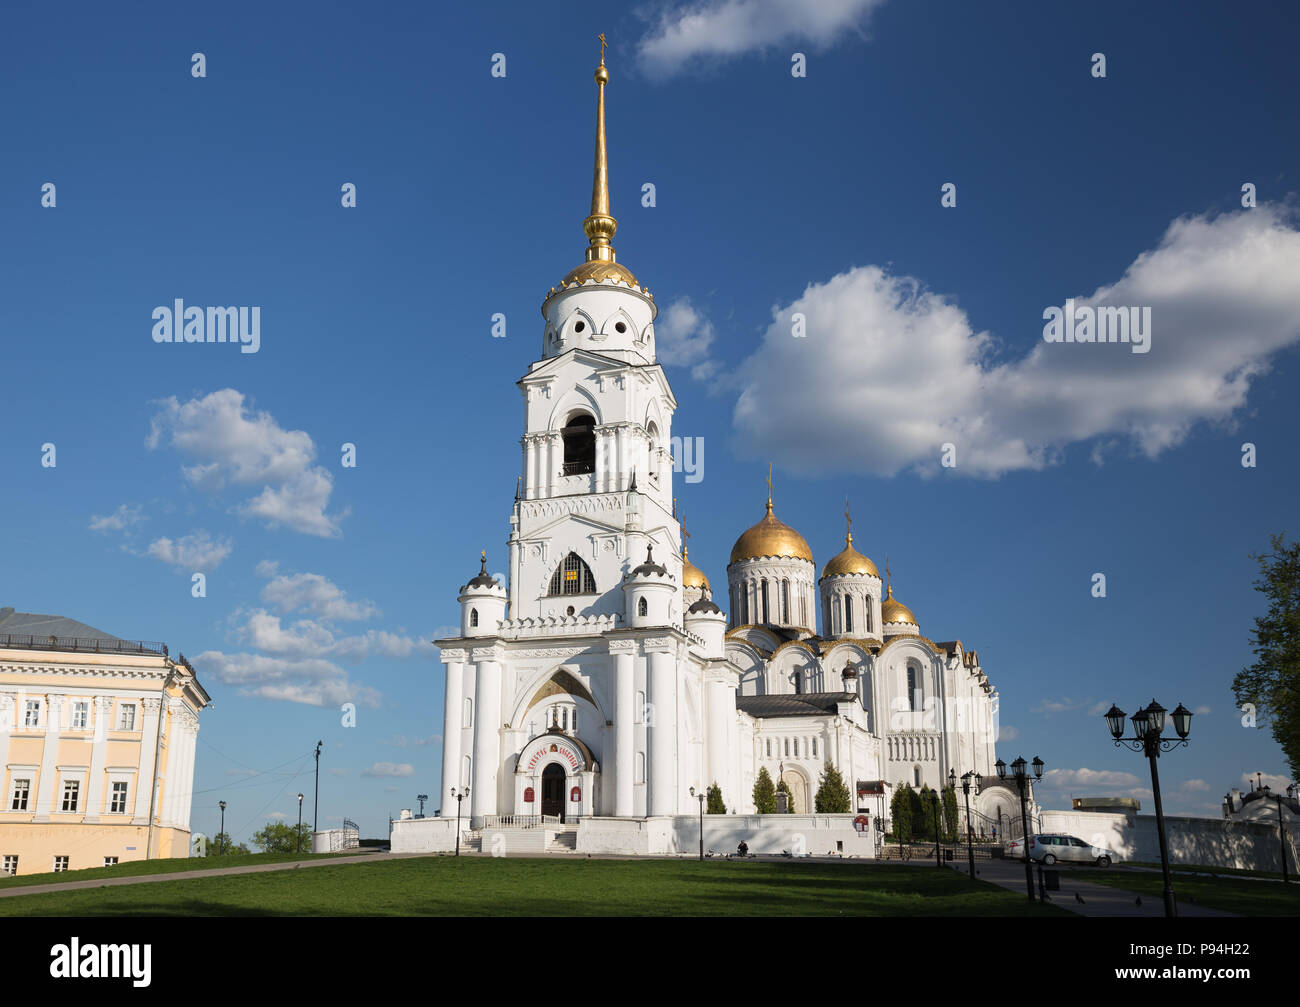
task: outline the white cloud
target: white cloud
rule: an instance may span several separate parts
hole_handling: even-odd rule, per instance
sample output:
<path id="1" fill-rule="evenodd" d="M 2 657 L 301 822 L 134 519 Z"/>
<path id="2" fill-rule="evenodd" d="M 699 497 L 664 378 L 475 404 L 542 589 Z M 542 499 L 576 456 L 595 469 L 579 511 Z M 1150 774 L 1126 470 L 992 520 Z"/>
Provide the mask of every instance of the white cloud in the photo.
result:
<path id="1" fill-rule="evenodd" d="M 434 734 L 429 736 L 410 739 L 403 735 L 398 735 L 393 738 L 392 743 L 395 747 L 404 748 L 411 746 L 420 747 L 440 743 L 442 739 L 441 735 Z"/>
<path id="2" fill-rule="evenodd" d="M 1047 715 L 1079 709 L 1087 705 L 1091 700 L 1077 700 L 1065 697 L 1059 700 L 1053 699 L 1043 699 L 1035 706 L 1031 708 L 1032 712 L 1039 713 Z"/>
<path id="3" fill-rule="evenodd" d="M 214 493 L 228 485 L 262 485 L 261 492 L 237 508 L 241 513 L 261 518 L 268 524 L 322 537 L 338 537 L 340 515 L 326 514 L 333 478 L 325 468 L 314 464 L 317 449 L 307 433 L 282 429 L 268 412 L 253 412 L 245 403 L 245 395 L 230 387 L 181 404 L 175 396 L 160 401 L 161 410 L 152 420 L 146 444 L 152 450 L 164 442 L 196 462 L 182 467 L 182 474 L 191 485 Z"/>
<path id="4" fill-rule="evenodd" d="M 657 360 L 666 365 L 688 367 L 696 380 L 706 380 L 718 370 L 719 364 L 709 356 L 715 333 L 712 323 L 692 305 L 689 299 L 683 297 L 672 302 L 660 313 L 655 327 Z"/>
<path id="5" fill-rule="evenodd" d="M 380 614 L 373 602 L 362 600 L 354 601 L 347 599 L 344 591 L 322 575 L 311 573 L 275 576 L 262 590 L 260 598 L 281 612 L 306 611 L 323 618 L 333 620 L 364 620 Z"/>
<path id="6" fill-rule="evenodd" d="M 997 741 L 1010 741 L 1016 739 L 1021 735 L 1017 728 L 1005 725 L 999 725 L 997 737 Z"/>
<path id="7" fill-rule="evenodd" d="M 225 654 L 219 651 L 207 651 L 194 658 L 194 663 L 201 676 L 209 675 L 221 683 L 238 688 L 241 695 L 299 703 L 314 706 L 338 706 L 347 701 L 371 707 L 379 706 L 379 693 L 373 689 L 350 681 L 344 669 L 327 660 L 317 658 L 293 659 L 246 653 Z"/>
<path id="8" fill-rule="evenodd" d="M 1267 786 L 1274 792 L 1285 792 L 1286 787 L 1292 782 L 1289 778 L 1283 775 L 1262 773 L 1262 783 Z M 1254 789 L 1260 776 L 1255 773 L 1246 772 L 1241 775 L 1242 790 L 1249 791 Z"/>
<path id="9" fill-rule="evenodd" d="M 1228 422 L 1245 403 L 1251 382 L 1268 371 L 1273 354 L 1300 341 L 1300 235 L 1291 210 L 1271 204 L 1241 212 L 1180 218 L 1172 222 L 1157 247 L 1138 256 L 1117 282 L 1081 297 L 1068 290 L 1045 292 L 1044 308 L 1074 295 L 1077 303 L 1152 307 L 1151 352 L 1136 355 L 1127 344 L 1047 344 L 1041 340 L 1042 318 L 1025 318 L 1020 329 L 1036 338 L 1029 353 L 1008 363 L 997 360 L 999 345 L 988 332 L 977 332 L 963 309 L 912 277 L 890 275 L 877 266 L 862 266 L 810 286 L 792 304 L 776 307 L 760 348 L 738 367 L 739 394 L 733 417 L 740 454 L 770 458 L 792 472 L 859 470 L 889 476 L 904 470 L 937 473 L 942 444 L 956 445 L 956 473 L 987 477 L 1058 464 L 1069 446 L 1091 442 L 1096 461 L 1123 444 L 1152 458 L 1182 442 L 1199 422 Z M 806 338 L 791 337 L 791 316 L 799 311 L 807 318 Z M 815 389 L 816 395 L 790 395 L 790 388 Z"/>
<path id="10" fill-rule="evenodd" d="M 367 777 L 408 777 L 413 775 L 414 767 L 410 764 L 398 764 L 387 762 L 376 762 L 360 774 Z"/>
<path id="11" fill-rule="evenodd" d="M 254 571 L 256 576 L 263 579 L 274 577 L 278 571 L 279 564 L 278 561 L 262 560 L 256 566 Z"/>
<path id="12" fill-rule="evenodd" d="M 1211 708 L 1207 705 L 1203 705 L 1196 707 L 1192 712 L 1197 715 L 1207 715 L 1211 713 Z"/>
<path id="13" fill-rule="evenodd" d="M 345 777 L 350 774 L 350 770 L 346 768 L 331 768 L 329 771 L 330 774 L 337 777 Z"/>
<path id="14" fill-rule="evenodd" d="M 1043 776 L 1044 783 L 1057 790 L 1067 790 L 1071 788 L 1110 788 L 1117 792 L 1105 796 L 1126 796 L 1118 791 L 1128 791 L 1141 786 L 1141 779 L 1131 772 L 1115 771 L 1100 771 L 1081 768 L 1079 769 L 1048 769 Z"/>
<path id="15" fill-rule="evenodd" d="M 174 541 L 166 536 L 155 540 L 147 547 L 147 555 L 184 570 L 191 571 L 209 571 L 217 568 L 231 552 L 233 547 L 229 539 L 213 540 L 206 531 L 201 530 Z"/>
<path id="16" fill-rule="evenodd" d="M 666 9 L 651 32 L 638 43 L 638 60 L 651 76 L 668 77 L 691 64 L 713 66 L 721 59 L 733 58 L 749 52 L 766 50 L 776 45 L 805 44 L 818 49 L 827 48 L 847 34 L 862 35 L 870 14 L 883 0 L 765 0 L 697 0 Z"/>
<path id="17" fill-rule="evenodd" d="M 267 817 L 273 820 L 286 820 L 289 816 L 284 813 L 278 812 L 270 812 Z"/>
<path id="18" fill-rule="evenodd" d="M 142 509 L 137 505 L 120 504 L 112 514 L 106 516 L 92 515 L 89 527 L 92 531 L 105 532 L 113 531 L 120 532 L 144 520 Z"/>
<path id="19" fill-rule="evenodd" d="M 1202 792 L 1210 789 L 1210 785 L 1205 780 L 1199 779 L 1191 779 L 1186 781 L 1182 785 L 1182 789 L 1190 791 Z"/>

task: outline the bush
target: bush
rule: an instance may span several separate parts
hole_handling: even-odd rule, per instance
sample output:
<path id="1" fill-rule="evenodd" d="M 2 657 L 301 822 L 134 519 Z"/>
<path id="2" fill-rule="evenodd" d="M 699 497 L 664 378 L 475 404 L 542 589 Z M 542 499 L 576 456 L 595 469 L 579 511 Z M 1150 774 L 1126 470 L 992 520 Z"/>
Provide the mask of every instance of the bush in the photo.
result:
<path id="1" fill-rule="evenodd" d="M 753 800 L 757 814 L 772 814 L 776 812 L 775 786 L 766 768 L 760 768 L 760 770 L 753 787 Z"/>

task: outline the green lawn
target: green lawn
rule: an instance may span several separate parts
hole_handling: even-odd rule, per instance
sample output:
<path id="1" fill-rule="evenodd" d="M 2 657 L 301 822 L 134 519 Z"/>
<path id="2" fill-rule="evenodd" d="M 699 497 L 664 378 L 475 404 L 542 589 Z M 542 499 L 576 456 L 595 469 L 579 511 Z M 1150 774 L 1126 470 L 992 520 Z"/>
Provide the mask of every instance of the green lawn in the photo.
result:
<path id="1" fill-rule="evenodd" d="M 1267 881 L 1196 877 L 1179 874 L 1173 878 L 1174 895 L 1180 904 L 1189 902 L 1246 916 L 1300 916 L 1300 882 L 1287 885 Z M 1084 872 L 1067 871 L 1062 873 L 1095 883 L 1129 890 L 1158 901 L 1163 897 L 1163 879 L 1160 873 L 1091 870 Z"/>
<path id="2" fill-rule="evenodd" d="M 75 891 L 0 898 L 0 915 L 20 916 L 461 915 L 492 916 L 553 915 L 991 916 L 1060 915 L 1065 912 L 1049 905 L 1028 905 L 1023 896 L 945 869 L 883 865 L 737 861 L 587 860 L 427 857 L 108 887 Z"/>
<path id="3" fill-rule="evenodd" d="M 56 873 L 22 874 L 14 877 L 0 876 L 0 889 L 5 889 L 33 885 L 169 873 L 307 860 L 323 859 L 347 854 L 257 854 L 199 858 L 185 858 L 131 861 L 113 866 Z M 348 851 L 354 854 L 365 851 Z"/>
<path id="4" fill-rule="evenodd" d="M 1280 871 L 1265 871 L 1200 865 L 1170 864 L 1171 870 L 1177 872 L 1206 873 L 1266 878 L 1281 879 L 1282 875 Z M 1120 866 L 1129 867 L 1144 867 L 1160 870 L 1162 866 L 1158 862 L 1150 863 L 1131 861 L 1126 861 Z M 1300 880 L 1293 870 L 1289 876 L 1292 881 Z"/>

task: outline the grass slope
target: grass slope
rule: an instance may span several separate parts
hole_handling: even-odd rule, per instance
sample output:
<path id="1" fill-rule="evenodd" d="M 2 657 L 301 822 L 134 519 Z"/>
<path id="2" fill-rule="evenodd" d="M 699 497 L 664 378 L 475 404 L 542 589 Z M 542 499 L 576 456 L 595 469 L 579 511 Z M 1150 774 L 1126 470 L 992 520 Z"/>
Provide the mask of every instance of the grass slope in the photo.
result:
<path id="1" fill-rule="evenodd" d="M 1179 874 L 1172 879 L 1176 900 L 1181 904 L 1190 901 L 1208 907 L 1247 916 L 1300 916 L 1300 884 L 1287 885 L 1259 880 L 1196 877 Z M 1161 874 L 1134 871 L 1118 872 L 1091 871 L 1086 873 L 1077 872 L 1077 876 L 1091 882 L 1132 891 L 1158 903 L 1163 897 L 1163 879 Z"/>
<path id="2" fill-rule="evenodd" d="M 731 916 L 735 915 L 990 916 L 1059 915 L 1065 912 L 1052 906 L 1028 905 L 1022 896 L 948 870 L 899 866 L 739 861 L 579 860 L 431 857 L 119 886 L 0 899 L 0 916 L 134 916 L 463 915 L 486 916 L 569 915 Z"/>
<path id="3" fill-rule="evenodd" d="M 35 885 L 182 872 L 318 859 L 360 853 L 364 851 L 348 851 L 348 854 L 257 854 L 199 858 L 182 858 L 130 861 L 113 866 L 55 873 L 24 874 L 12 877 L 0 875 L 0 890 Z"/>

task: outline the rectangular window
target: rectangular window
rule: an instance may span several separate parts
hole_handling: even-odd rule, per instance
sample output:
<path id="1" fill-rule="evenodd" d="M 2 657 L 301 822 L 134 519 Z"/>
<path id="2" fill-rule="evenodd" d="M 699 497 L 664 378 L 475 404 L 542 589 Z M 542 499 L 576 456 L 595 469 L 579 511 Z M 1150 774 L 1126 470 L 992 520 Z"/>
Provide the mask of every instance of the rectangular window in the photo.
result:
<path id="1" fill-rule="evenodd" d="M 117 865 L 119 862 L 119 858 L 115 856 L 105 856 L 103 867 L 108 867 Z"/>
<path id="2" fill-rule="evenodd" d="M 74 730 L 84 730 L 87 728 L 89 716 L 89 702 L 79 701 L 73 704 L 72 711 L 72 719 L 71 728 Z"/>
<path id="3" fill-rule="evenodd" d="M 786 738 L 784 741 L 784 756 L 789 758 L 790 754 L 790 739 Z"/>
<path id="4" fill-rule="evenodd" d="M 473 698 L 466 697 L 464 700 L 463 721 L 463 728 L 469 728 L 473 726 Z"/>
<path id="5" fill-rule="evenodd" d="M 136 706 L 133 704 L 122 704 L 119 710 L 119 715 L 118 730 L 123 731 L 133 731 L 135 728 Z"/>
<path id="6" fill-rule="evenodd" d="M 13 780 L 10 811 L 24 811 L 28 810 L 31 782 L 29 778 L 17 778 Z"/>
<path id="7" fill-rule="evenodd" d="M 644 784 L 646 781 L 646 758 L 644 752 L 636 752 L 635 767 L 634 784 Z"/>
<path id="8" fill-rule="evenodd" d="M 813 758 L 817 758 L 818 754 L 818 748 L 817 741 L 815 738 L 811 740 L 811 754 Z"/>
<path id="9" fill-rule="evenodd" d="M 127 800 L 128 784 L 125 782 L 114 782 L 112 785 L 110 808 L 110 812 L 116 814 L 126 813 L 127 809 Z"/>
<path id="10" fill-rule="evenodd" d="M 793 752 L 795 758 L 799 757 L 799 739 L 795 738 L 793 742 Z"/>
<path id="11" fill-rule="evenodd" d="M 66 872 L 69 868 L 69 857 L 66 855 L 62 856 L 55 856 L 53 859 L 53 872 Z"/>
<path id="12" fill-rule="evenodd" d="M 0 861 L 0 873 L 11 876 L 17 875 L 19 857 L 16 855 L 4 855 L 2 861 Z"/>
<path id="13" fill-rule="evenodd" d="M 40 718 L 40 700 L 27 700 L 25 705 L 24 726 L 31 728 L 39 726 Z"/>
<path id="14" fill-rule="evenodd" d="M 76 812 L 78 808 L 80 784 L 80 780 L 65 780 L 64 785 L 61 809 L 64 812 Z"/>
<path id="15" fill-rule="evenodd" d="M 766 739 L 766 757 L 771 759 L 772 753 L 772 748 L 771 739 Z"/>

